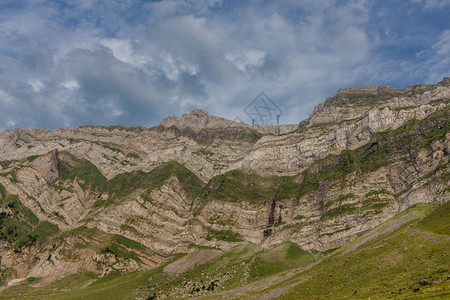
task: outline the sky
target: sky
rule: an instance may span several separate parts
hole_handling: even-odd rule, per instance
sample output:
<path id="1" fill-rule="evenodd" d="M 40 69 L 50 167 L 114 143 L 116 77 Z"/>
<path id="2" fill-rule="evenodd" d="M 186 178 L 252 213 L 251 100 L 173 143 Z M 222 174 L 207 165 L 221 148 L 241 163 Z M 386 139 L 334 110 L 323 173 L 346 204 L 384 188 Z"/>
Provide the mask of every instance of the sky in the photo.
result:
<path id="1" fill-rule="evenodd" d="M 315 105 L 334 95 L 339 88 L 368 85 L 388 85 L 398 88 L 420 83 L 436 83 L 450 74 L 450 0 L 338 0 L 231 1 L 209 0 L 173 0 L 151 1 L 123 0 L 0 0 L 0 130 L 11 128 L 47 128 L 51 129 L 89 125 L 155 126 L 166 116 L 181 115 L 199 107 L 214 115 L 252 123 L 245 109 L 250 106 L 260 107 L 256 98 L 262 92 L 279 111 L 280 123 L 298 123 L 309 116 Z M 265 124 L 276 123 L 273 116 Z"/>

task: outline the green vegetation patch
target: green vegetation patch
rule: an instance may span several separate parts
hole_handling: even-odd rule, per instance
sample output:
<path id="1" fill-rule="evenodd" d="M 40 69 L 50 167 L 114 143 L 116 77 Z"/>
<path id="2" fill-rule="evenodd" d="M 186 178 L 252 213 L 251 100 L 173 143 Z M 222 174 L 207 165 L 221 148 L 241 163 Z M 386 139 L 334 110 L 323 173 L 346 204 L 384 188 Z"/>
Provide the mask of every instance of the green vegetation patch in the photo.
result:
<path id="1" fill-rule="evenodd" d="M 255 257 L 250 266 L 249 282 L 250 282 L 260 278 L 272 275 L 295 268 L 307 265 L 315 261 L 315 257 L 311 254 L 303 250 L 295 244 L 291 242 L 285 242 L 278 246 L 260 253 Z"/>
<path id="2" fill-rule="evenodd" d="M 35 244 L 37 240 L 37 235 L 31 234 L 32 228 L 30 224 L 23 220 L 23 216 L 18 212 L 12 208 L 13 213 L 12 214 L 4 212 L 0 212 L 0 239 L 5 240 L 19 248 Z"/>
<path id="3" fill-rule="evenodd" d="M 29 162 L 32 162 L 41 156 L 42 155 L 34 155 L 27 158 L 28 163 Z"/>
<path id="4" fill-rule="evenodd" d="M 10 171 L 0 173 L 0 176 L 8 178 L 11 182 L 15 183 L 19 183 L 20 182 L 18 178 L 17 177 L 19 169 L 19 167 L 15 167 L 9 170 Z"/>
<path id="5" fill-rule="evenodd" d="M 11 287 L 3 291 L 0 295 L 0 299 L 23 298 L 46 298 L 62 300 L 93 299 L 125 299 L 135 294 L 138 289 L 146 286 L 150 277 L 161 272 L 162 268 L 157 268 L 152 270 L 120 276 L 117 273 L 113 276 L 108 275 L 98 280 L 86 287 L 83 286 L 97 277 L 90 274 L 81 273 L 70 275 L 49 285 L 41 287 L 19 286 Z"/>
<path id="6" fill-rule="evenodd" d="M 7 161 L 0 161 L 0 166 L 4 169 L 6 169 L 10 167 L 15 161 L 10 161 L 11 160 Z"/>
<path id="7" fill-rule="evenodd" d="M 123 153 L 123 151 L 113 144 L 112 143 L 108 143 L 102 142 L 101 144 L 103 147 L 108 149 L 114 152 Z"/>
<path id="8" fill-rule="evenodd" d="M 12 277 L 12 273 L 10 268 L 4 268 L 0 266 L 0 287 L 6 284 L 7 280 Z"/>
<path id="9" fill-rule="evenodd" d="M 358 197 L 353 193 L 349 193 L 340 196 L 336 199 L 334 199 L 326 203 L 324 207 L 327 208 L 328 208 L 334 205 L 340 204 L 345 201 L 349 199 L 354 199 Z"/>
<path id="10" fill-rule="evenodd" d="M 21 215 L 22 219 L 24 218 L 30 223 L 35 225 L 39 223 L 39 219 L 38 218 L 31 210 L 21 203 L 17 195 L 9 195 L 7 202 L 8 202 L 7 206 L 17 213 Z"/>
<path id="11" fill-rule="evenodd" d="M 147 248 L 139 242 L 132 240 L 121 235 L 111 235 L 106 245 L 97 250 L 98 253 L 109 253 L 113 254 L 117 257 L 128 259 L 132 259 L 137 262 L 141 262 L 141 259 L 139 257 L 138 252 L 147 252 Z"/>
<path id="12" fill-rule="evenodd" d="M 119 199 L 124 198 L 138 189 L 146 189 L 142 196 L 147 199 L 151 191 L 162 186 L 164 182 L 175 175 L 190 197 L 195 197 L 201 194 L 204 184 L 196 175 L 180 163 L 175 161 L 171 161 L 155 168 L 149 172 L 137 171 L 120 174 L 108 181 L 104 190 L 110 197 Z"/>
<path id="13" fill-rule="evenodd" d="M 130 153 L 127 153 L 126 157 L 135 159 L 139 159 L 141 158 L 139 154 L 138 156 L 138 154 L 133 152 L 128 152 Z"/>
<path id="14" fill-rule="evenodd" d="M 113 241 L 128 248 L 133 249 L 140 251 L 144 251 L 146 248 L 145 246 L 138 242 L 127 238 L 121 235 L 115 235 L 110 239 Z"/>
<path id="15" fill-rule="evenodd" d="M 98 168 L 89 161 L 84 159 L 78 159 L 73 155 L 65 151 L 60 153 L 59 158 L 60 158 L 58 166 L 59 176 L 59 180 L 70 180 L 72 181 L 77 179 L 81 181 L 80 186 L 85 190 L 91 189 L 98 191 L 106 184 L 107 180 L 105 176 L 98 170 Z"/>
<path id="16" fill-rule="evenodd" d="M 229 242 L 238 242 L 243 241 L 242 237 L 239 233 L 235 233 L 230 230 L 216 230 L 209 228 L 207 231 L 207 235 L 205 239 L 209 241 L 213 240 L 219 240 Z"/>
<path id="17" fill-rule="evenodd" d="M 350 214 L 358 212 L 358 207 L 353 204 L 344 204 L 339 206 L 338 206 L 327 211 L 323 217 L 322 216 L 322 220 L 327 220 L 333 218 L 335 218 L 341 215 L 348 214 Z"/>
<path id="18" fill-rule="evenodd" d="M 422 177 L 422 179 L 427 179 L 432 177 L 438 173 L 446 170 L 449 164 L 447 163 L 440 162 L 437 167 L 433 170 L 429 172 Z M 449 174 L 447 172 L 446 176 L 448 177 Z"/>
<path id="19" fill-rule="evenodd" d="M 38 240 L 42 242 L 46 242 L 51 236 L 54 236 L 61 232 L 60 231 L 57 225 L 54 224 L 47 221 L 43 221 L 39 223 L 39 224 L 32 232 L 31 234 L 36 236 Z"/>
<path id="20" fill-rule="evenodd" d="M 83 225 L 78 227 L 77 227 L 67 231 L 62 234 L 65 236 L 76 235 L 76 234 L 85 232 L 90 229 L 89 228 Z"/>
<path id="21" fill-rule="evenodd" d="M 5 201 L 7 198 L 7 194 L 6 190 L 4 186 L 0 184 L 0 193 L 2 203 L 4 199 Z"/>
<path id="22" fill-rule="evenodd" d="M 224 199 L 234 201 L 239 201 L 243 200 L 255 203 L 261 203 L 274 200 L 279 200 L 293 198 L 296 190 L 296 185 L 294 182 L 294 177 L 290 177 L 286 176 L 282 177 L 265 177 L 255 174 L 248 174 L 238 170 L 233 170 L 221 175 L 214 177 L 208 184 L 203 195 L 205 199 Z"/>
<path id="23" fill-rule="evenodd" d="M 209 157 L 214 155 L 214 153 L 205 149 L 200 149 L 198 150 L 194 153 L 208 157 Z"/>
<path id="24" fill-rule="evenodd" d="M 97 252 L 102 254 L 109 253 L 113 254 L 117 257 L 123 258 L 126 259 L 132 259 L 136 261 L 137 262 L 141 262 L 141 261 L 137 254 L 133 252 L 128 251 L 119 246 L 115 244 L 111 244 L 103 247 L 98 250 Z"/>
<path id="25" fill-rule="evenodd" d="M 65 291 L 81 289 L 85 285 L 90 281 L 97 278 L 93 275 L 93 274 L 81 272 L 82 273 L 77 273 L 70 275 L 67 276 L 50 284 L 45 286 L 45 289 L 52 290 L 61 291 Z"/>
<path id="26" fill-rule="evenodd" d="M 385 195 L 392 195 L 392 193 L 383 188 L 383 189 L 378 190 L 374 190 L 367 193 L 366 194 L 364 197 L 366 198 L 370 198 L 374 196 Z"/>
<path id="27" fill-rule="evenodd" d="M 179 275 L 173 276 L 163 273 L 151 278 L 148 290 L 142 295 L 152 296 L 156 296 L 156 299 L 165 297 L 171 299 L 177 299 L 187 294 L 191 297 L 205 295 L 214 299 L 214 293 L 220 291 L 233 288 L 292 269 L 292 268 L 305 266 L 315 260 L 311 254 L 302 250 L 295 244 L 288 242 L 280 245 L 272 249 L 266 250 L 257 245 L 250 243 L 240 245 L 232 248 L 217 258 L 195 267 Z"/>
<path id="28" fill-rule="evenodd" d="M 42 279 L 43 278 L 29 277 L 28 277 L 22 285 L 31 285 L 39 283 Z"/>
<path id="29" fill-rule="evenodd" d="M 59 230 L 57 226 L 47 221 L 40 222 L 37 216 L 29 209 L 21 203 L 17 195 L 9 195 L 2 205 L 9 210 L 0 213 L 0 238 L 14 245 L 19 248 L 30 246 L 38 242 L 42 243 L 48 240 L 49 237 L 58 234 Z"/>
<path id="30" fill-rule="evenodd" d="M 439 234 L 446 235 L 450 235 L 450 201 L 446 202 L 437 208 L 427 216 L 418 223 L 417 227 L 423 230 L 430 231 Z"/>

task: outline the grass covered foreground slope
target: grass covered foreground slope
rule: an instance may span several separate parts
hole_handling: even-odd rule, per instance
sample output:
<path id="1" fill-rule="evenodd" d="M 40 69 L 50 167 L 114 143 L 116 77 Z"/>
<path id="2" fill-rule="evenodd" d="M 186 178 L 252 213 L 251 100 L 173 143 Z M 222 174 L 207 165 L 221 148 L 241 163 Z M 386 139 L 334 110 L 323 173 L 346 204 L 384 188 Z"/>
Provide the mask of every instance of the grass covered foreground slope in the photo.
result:
<path id="1" fill-rule="evenodd" d="M 174 299 L 213 295 L 218 292 L 240 287 L 244 284 L 253 283 L 288 270 L 306 266 L 316 260 L 315 256 L 301 249 L 293 243 L 286 242 L 272 249 L 266 250 L 257 245 L 249 243 L 237 246 L 225 252 L 216 249 L 200 248 L 198 252 L 180 256 L 172 262 L 151 270 L 121 276 L 117 274 L 110 274 L 100 279 L 90 274 L 82 273 L 71 275 L 48 285 L 40 287 L 33 287 L 27 284 L 11 287 L 3 291 L 0 295 L 0 299 L 39 299 L 43 298 L 58 299 Z"/>
<path id="2" fill-rule="evenodd" d="M 241 245 L 224 252 L 213 249 L 200 249 L 198 254 L 189 254 L 171 263 L 178 264 L 196 260 L 198 264 L 193 264 L 181 273 L 169 272 L 167 265 L 148 271 L 119 276 L 113 274 L 100 279 L 88 274 L 75 274 L 43 287 L 19 286 L 8 288 L 1 293 L 0 299 L 38 299 L 42 298 L 57 299 L 176 299 L 185 298 L 208 299 L 346 299 L 421 299 L 436 298 L 445 299 L 450 296 L 450 283 L 448 279 L 450 268 L 450 258 L 448 252 L 450 245 L 450 201 L 439 207 L 428 204 L 417 204 L 327 256 L 309 253 L 288 242 L 267 251 L 254 244 Z M 194 257 L 213 251 L 218 252 L 212 256 L 203 256 L 202 262 Z"/>
<path id="3" fill-rule="evenodd" d="M 277 285 L 256 293 L 258 297 L 289 299 L 384 299 L 390 298 L 401 299 L 426 299 L 431 298 L 448 299 L 450 295 L 450 282 L 449 278 L 450 264 L 450 257 L 448 251 L 450 247 L 450 201 L 437 208 L 428 204 L 417 204 L 349 244 L 341 248 L 312 268 L 293 277 Z"/>

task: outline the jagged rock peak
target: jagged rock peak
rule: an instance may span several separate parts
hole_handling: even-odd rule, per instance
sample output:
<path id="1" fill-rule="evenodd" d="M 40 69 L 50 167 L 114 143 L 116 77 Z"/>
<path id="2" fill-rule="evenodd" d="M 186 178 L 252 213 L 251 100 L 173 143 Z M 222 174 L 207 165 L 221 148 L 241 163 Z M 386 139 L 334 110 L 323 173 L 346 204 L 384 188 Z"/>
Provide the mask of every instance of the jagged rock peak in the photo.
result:
<path id="1" fill-rule="evenodd" d="M 180 128 L 184 128 L 188 127 L 194 129 L 210 128 L 219 127 L 232 127 L 245 126 L 245 124 L 241 123 L 234 122 L 224 118 L 214 116 L 209 114 L 204 110 L 200 109 L 196 109 L 188 114 L 184 114 L 180 117 L 173 116 L 165 118 L 161 122 L 161 126 L 168 127 L 175 126 Z"/>

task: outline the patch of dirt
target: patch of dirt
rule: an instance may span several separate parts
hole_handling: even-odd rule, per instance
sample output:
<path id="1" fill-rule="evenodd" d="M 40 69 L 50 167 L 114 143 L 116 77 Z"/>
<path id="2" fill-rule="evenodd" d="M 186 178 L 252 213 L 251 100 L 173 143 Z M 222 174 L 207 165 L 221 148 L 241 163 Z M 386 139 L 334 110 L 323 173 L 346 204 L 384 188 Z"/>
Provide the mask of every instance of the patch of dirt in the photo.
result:
<path id="1" fill-rule="evenodd" d="M 218 250 L 201 250 L 195 253 L 187 255 L 176 261 L 168 265 L 164 268 L 164 272 L 171 274 L 179 274 L 187 271 L 195 267 L 195 266 L 203 264 L 211 260 L 216 258 L 222 254 L 222 251 Z"/>

